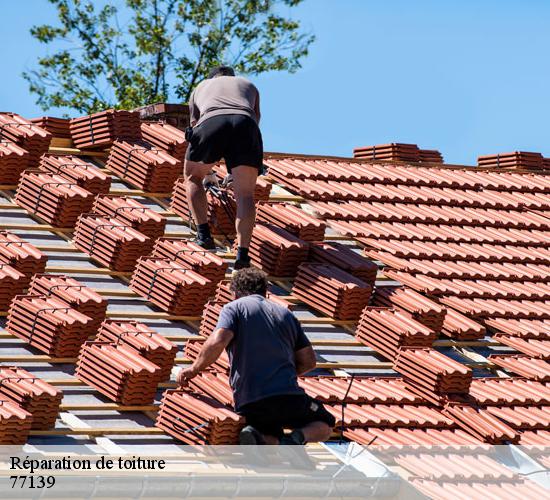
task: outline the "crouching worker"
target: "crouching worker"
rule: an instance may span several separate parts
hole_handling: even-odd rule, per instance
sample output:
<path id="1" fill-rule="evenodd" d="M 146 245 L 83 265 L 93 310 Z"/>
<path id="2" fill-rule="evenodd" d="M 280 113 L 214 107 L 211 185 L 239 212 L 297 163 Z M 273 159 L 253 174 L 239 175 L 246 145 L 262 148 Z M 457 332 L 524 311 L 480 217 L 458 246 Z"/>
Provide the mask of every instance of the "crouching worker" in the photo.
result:
<path id="1" fill-rule="evenodd" d="M 227 349 L 230 365 L 230 382 L 233 390 L 235 410 L 246 418 L 247 426 L 241 431 L 240 444 L 284 444 L 301 445 L 307 442 L 326 441 L 330 436 L 335 420 L 322 404 L 308 396 L 298 384 L 297 377 L 315 368 L 316 364 L 315 354 L 297 318 L 285 308 L 266 299 L 267 283 L 266 273 L 255 268 L 247 268 L 239 271 L 232 277 L 231 288 L 237 299 L 223 306 L 216 329 L 206 341 L 198 357 L 191 367 L 181 370 L 178 376 L 178 382 L 181 386 L 209 366 Z M 290 433 L 285 434 L 283 429 L 291 429 Z"/>

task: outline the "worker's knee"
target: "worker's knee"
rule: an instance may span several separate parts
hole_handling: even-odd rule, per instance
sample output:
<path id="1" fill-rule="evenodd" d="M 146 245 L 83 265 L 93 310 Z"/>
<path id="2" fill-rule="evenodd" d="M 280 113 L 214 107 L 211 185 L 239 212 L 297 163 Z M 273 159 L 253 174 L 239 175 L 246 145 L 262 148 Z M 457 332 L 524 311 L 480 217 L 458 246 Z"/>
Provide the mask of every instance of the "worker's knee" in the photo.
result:
<path id="1" fill-rule="evenodd" d="M 325 441 L 329 439 L 332 433 L 332 428 L 327 424 L 323 422 L 321 422 L 319 426 L 319 431 L 320 437 L 319 441 Z"/>

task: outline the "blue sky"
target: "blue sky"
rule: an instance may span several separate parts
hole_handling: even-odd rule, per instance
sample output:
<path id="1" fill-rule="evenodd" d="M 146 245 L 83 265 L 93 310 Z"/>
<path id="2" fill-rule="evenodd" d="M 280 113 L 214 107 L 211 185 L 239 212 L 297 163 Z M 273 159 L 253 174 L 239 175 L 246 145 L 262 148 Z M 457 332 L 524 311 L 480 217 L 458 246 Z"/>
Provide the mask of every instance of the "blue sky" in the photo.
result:
<path id="1" fill-rule="evenodd" d="M 550 2 L 542 0 L 306 0 L 294 13 L 317 38 L 303 69 L 296 74 L 270 73 L 254 79 L 262 94 L 262 126 L 266 150 L 317 154 L 350 155 L 354 146 L 391 142 L 411 142 L 428 149 L 440 149 L 447 162 L 473 164 L 477 155 L 516 150 L 539 151 L 550 157 L 549 122 L 550 112 Z M 2 83 L 0 87 L 0 110 L 17 112 L 28 117 L 43 115 L 21 76 L 45 49 L 33 40 L 27 30 L 34 24 L 55 21 L 54 11 L 46 0 L 3 1 L 0 22 L 0 48 L 2 60 Z"/>

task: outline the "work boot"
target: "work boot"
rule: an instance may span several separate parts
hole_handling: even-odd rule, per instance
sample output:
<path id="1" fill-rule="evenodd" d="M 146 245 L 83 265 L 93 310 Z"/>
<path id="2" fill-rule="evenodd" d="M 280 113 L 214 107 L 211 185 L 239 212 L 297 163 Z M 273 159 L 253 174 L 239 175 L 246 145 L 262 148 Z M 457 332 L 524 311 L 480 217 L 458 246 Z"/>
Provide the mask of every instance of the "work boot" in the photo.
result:
<path id="1" fill-rule="evenodd" d="M 261 433 L 251 425 L 246 425 L 241 431 L 239 437 L 239 445 L 265 445 L 265 441 Z"/>
<path id="2" fill-rule="evenodd" d="M 216 249 L 216 245 L 212 237 L 201 238 L 197 236 L 193 241 L 193 242 L 201 247 L 206 250 L 214 250 Z"/>
<path id="3" fill-rule="evenodd" d="M 235 261 L 234 268 L 235 271 L 242 269 L 251 267 L 251 259 L 249 258 L 243 258 Z"/>

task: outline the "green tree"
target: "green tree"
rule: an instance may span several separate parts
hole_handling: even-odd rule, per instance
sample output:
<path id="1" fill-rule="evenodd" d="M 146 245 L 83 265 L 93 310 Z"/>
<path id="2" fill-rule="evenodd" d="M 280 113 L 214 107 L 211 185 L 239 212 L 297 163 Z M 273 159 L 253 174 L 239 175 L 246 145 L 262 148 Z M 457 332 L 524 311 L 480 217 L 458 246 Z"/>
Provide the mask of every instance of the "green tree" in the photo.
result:
<path id="1" fill-rule="evenodd" d="M 38 67 L 23 74 L 41 107 L 46 110 L 52 107 L 65 107 L 88 113 L 112 107 L 129 109 L 150 103 L 178 99 L 187 102 L 194 86 L 204 78 L 213 65 L 222 64 L 234 66 L 239 73 L 252 75 L 270 71 L 297 71 L 315 36 L 301 31 L 300 23 L 284 14 L 304 0 L 125 0 L 120 9 L 110 2 L 84 0 L 49 0 L 57 9 L 60 24 L 33 26 L 31 35 L 41 42 L 55 47 L 53 54 L 38 58 Z"/>

